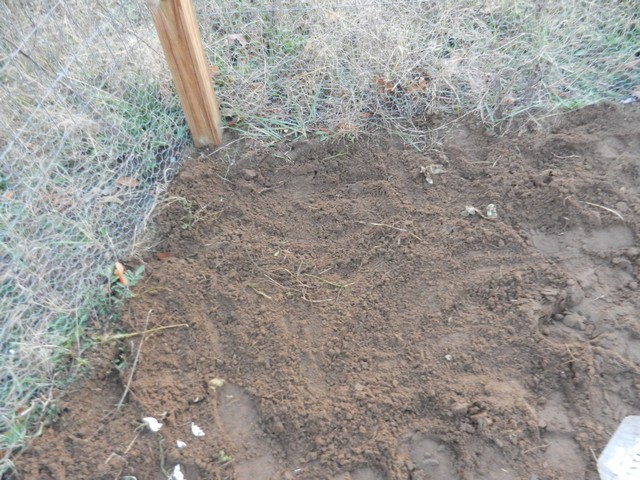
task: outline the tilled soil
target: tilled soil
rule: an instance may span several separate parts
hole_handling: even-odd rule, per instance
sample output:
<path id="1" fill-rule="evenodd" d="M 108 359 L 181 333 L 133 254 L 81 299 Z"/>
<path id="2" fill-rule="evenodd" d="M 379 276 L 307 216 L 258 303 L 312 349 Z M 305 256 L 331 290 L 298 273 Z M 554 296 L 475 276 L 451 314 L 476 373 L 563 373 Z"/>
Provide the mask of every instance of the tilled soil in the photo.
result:
<path id="1" fill-rule="evenodd" d="M 640 107 L 595 106 L 569 115 L 549 129 L 497 138 L 472 125 L 455 127 L 440 146 L 422 154 L 396 140 L 373 139 L 331 144 L 312 141 L 258 148 L 243 142 L 185 162 L 157 219 L 158 244 L 122 320 L 122 331 L 137 332 L 162 326 L 177 326 L 97 347 L 90 358 L 91 376 L 60 397 L 60 418 L 16 462 L 22 479 L 166 479 L 178 463 L 186 479 L 466 480 L 597 479 L 595 460 L 623 416 L 640 412 L 640 250 L 637 243 L 640 208 Z M 165 424 L 156 434 L 139 425 L 146 415 L 158 418 Z M 115 408 L 131 378 L 128 397 L 122 409 Z M 204 437 L 191 434 L 192 421 L 204 431 Z M 498 217 L 488 218 L 487 205 L 493 204 Z"/>

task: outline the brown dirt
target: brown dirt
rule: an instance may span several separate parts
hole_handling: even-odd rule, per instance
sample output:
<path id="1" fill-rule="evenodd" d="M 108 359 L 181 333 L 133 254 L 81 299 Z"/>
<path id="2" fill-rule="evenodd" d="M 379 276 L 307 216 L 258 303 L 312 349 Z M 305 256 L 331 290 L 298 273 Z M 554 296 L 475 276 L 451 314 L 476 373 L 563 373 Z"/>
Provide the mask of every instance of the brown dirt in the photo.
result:
<path id="1" fill-rule="evenodd" d="M 307 142 L 256 149 L 240 142 L 215 154 L 187 161 L 171 189 L 171 197 L 159 216 L 161 260 L 152 255 L 121 325 L 127 331 L 184 323 L 190 326 L 146 335 L 132 381 L 130 399 L 119 412 L 114 407 L 122 395 L 140 344 L 140 337 L 94 350 L 91 376 L 60 398 L 60 419 L 16 461 L 23 479 L 120 479 L 129 474 L 140 479 L 163 479 L 179 463 L 187 479 L 469 480 L 596 479 L 595 459 L 623 416 L 640 411 L 640 322 L 638 220 L 640 213 L 640 107 L 597 106 L 567 116 L 551 129 L 500 138 L 486 136 L 478 126 L 456 126 L 437 150 L 421 154 L 389 139 L 338 145 Z M 461 215 L 468 204 L 484 212 L 489 202 L 497 205 L 497 220 Z M 158 434 L 138 428 L 144 415 L 165 419 Z M 445 169 L 428 184 L 419 167 L 442 163 Z M 191 421 L 202 427 L 205 437 L 191 436 Z M 218 389 L 207 386 L 214 377 L 227 381 Z M 118 355 L 128 363 L 122 370 L 113 366 Z M 177 438 L 188 444 L 179 451 Z"/>

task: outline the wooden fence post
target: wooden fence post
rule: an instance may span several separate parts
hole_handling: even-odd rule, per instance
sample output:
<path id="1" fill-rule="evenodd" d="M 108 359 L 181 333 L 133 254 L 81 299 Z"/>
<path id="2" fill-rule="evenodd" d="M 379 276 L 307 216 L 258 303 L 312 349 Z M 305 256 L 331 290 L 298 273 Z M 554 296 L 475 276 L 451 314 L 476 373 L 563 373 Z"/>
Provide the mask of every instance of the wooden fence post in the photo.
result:
<path id="1" fill-rule="evenodd" d="M 177 90 L 194 143 L 197 147 L 222 144 L 220 112 L 211 81 L 192 0 L 148 0 L 148 5 Z"/>

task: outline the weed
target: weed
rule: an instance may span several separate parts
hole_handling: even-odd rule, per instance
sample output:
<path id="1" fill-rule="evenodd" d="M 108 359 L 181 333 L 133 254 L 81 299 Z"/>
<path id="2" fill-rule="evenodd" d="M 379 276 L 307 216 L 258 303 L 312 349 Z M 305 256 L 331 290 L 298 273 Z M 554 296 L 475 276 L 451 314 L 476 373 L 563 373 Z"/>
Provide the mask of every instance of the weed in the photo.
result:
<path id="1" fill-rule="evenodd" d="M 233 461 L 232 457 L 226 453 L 224 449 L 223 449 L 218 452 L 217 461 L 219 464 L 223 465 Z"/>
<path id="2" fill-rule="evenodd" d="M 118 314 L 125 301 L 135 296 L 132 289 L 142 279 L 144 272 L 144 265 L 140 265 L 133 271 L 129 270 L 125 271 L 124 276 L 126 280 L 126 284 L 122 282 L 116 273 L 114 267 L 102 267 L 98 268 L 98 276 L 104 279 L 103 285 L 98 288 L 94 296 L 94 309 L 104 319 L 114 319 Z"/>
<path id="3" fill-rule="evenodd" d="M 129 353 L 124 343 L 119 341 L 117 348 L 117 352 L 115 357 L 113 361 L 115 367 L 119 372 L 123 372 L 126 368 L 128 363 L 127 360 Z"/>
<path id="4" fill-rule="evenodd" d="M 182 230 L 191 230 L 194 226 L 205 218 L 207 214 L 207 210 L 210 204 L 205 205 L 201 207 L 196 207 L 192 202 L 185 198 L 180 198 L 179 200 L 186 212 L 186 213 L 180 220 Z"/>
<path id="5" fill-rule="evenodd" d="M 158 437 L 158 451 L 159 463 L 160 469 L 165 477 L 169 479 L 169 474 L 167 470 L 167 464 L 166 466 L 167 461 L 166 450 L 165 451 L 164 441 L 162 437 Z"/>

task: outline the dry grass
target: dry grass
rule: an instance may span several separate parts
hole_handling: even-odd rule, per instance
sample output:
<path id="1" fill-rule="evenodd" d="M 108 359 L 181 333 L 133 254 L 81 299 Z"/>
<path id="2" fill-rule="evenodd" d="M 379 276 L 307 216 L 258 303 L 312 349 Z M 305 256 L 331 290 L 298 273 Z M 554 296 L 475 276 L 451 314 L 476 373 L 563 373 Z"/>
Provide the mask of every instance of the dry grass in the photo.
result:
<path id="1" fill-rule="evenodd" d="M 378 128 L 407 134 L 407 138 L 424 146 L 424 124 L 433 125 L 434 115 L 477 115 L 490 127 L 504 131 L 515 117 L 532 120 L 561 108 L 573 108 L 628 95 L 640 78 L 640 61 L 636 39 L 640 36 L 640 21 L 635 2 L 606 2 L 458 1 L 450 2 L 414 1 L 372 1 L 346 2 L 335 8 L 320 7 L 329 2 L 255 2 L 219 0 L 201 3 L 199 13 L 210 58 L 222 71 L 217 81 L 224 112 L 240 129 L 260 135 L 269 134 L 276 138 L 289 132 L 352 136 Z"/>
<path id="2" fill-rule="evenodd" d="M 89 2 L 28 0 L 0 4 L 0 201 L 0 423 L 2 460 L 0 471 L 10 468 L 10 452 L 36 434 L 53 410 L 51 389 L 58 384 L 70 354 L 79 360 L 87 342 L 85 331 L 89 318 L 104 318 L 112 310 L 99 286 L 115 261 L 136 253 L 151 210 L 178 166 L 176 158 L 188 143 L 188 135 L 151 23 L 142 0 Z M 355 137 L 378 129 L 399 134 L 417 148 L 429 147 L 430 132 L 425 125 L 438 125 L 438 119 L 476 115 L 490 128 L 503 131 L 516 119 L 533 122 L 562 108 L 575 108 L 608 99 L 622 99 L 640 82 L 639 21 L 636 1 L 599 2 L 489 1 L 373 1 L 195 0 L 210 63 L 217 65 L 216 87 L 228 127 L 269 142 L 288 136 Z M 135 178 L 140 185 L 128 188 L 116 182 L 123 177 Z"/>

